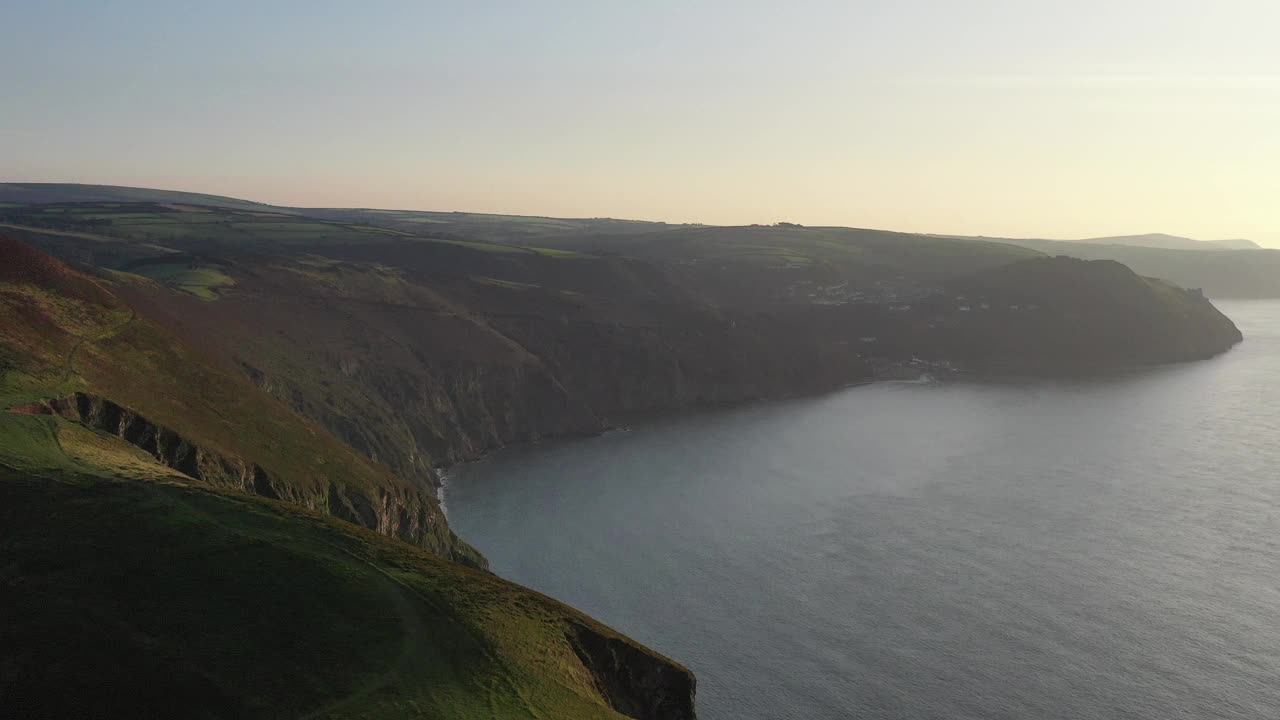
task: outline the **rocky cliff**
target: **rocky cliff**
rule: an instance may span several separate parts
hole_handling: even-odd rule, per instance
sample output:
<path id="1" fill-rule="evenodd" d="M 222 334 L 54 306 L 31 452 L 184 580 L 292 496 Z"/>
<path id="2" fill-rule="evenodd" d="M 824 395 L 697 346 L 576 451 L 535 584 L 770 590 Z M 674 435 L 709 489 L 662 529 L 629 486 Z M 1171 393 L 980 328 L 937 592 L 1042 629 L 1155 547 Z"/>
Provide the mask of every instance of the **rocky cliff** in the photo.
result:
<path id="1" fill-rule="evenodd" d="M 1061 257 L 1030 260 L 956 280 L 927 307 L 939 323 L 939 350 L 976 371 L 997 372 L 1077 374 L 1125 367 L 1202 360 L 1221 353 L 1243 339 L 1237 327 L 1197 290 L 1187 290 L 1162 280 L 1141 277 L 1125 266 L 1113 261 L 1087 261 Z"/>
<path id="2" fill-rule="evenodd" d="M 238 373 L 222 368 L 143 318 L 100 283 L 22 244 L 0 237 L 0 254 L 7 262 L 0 270 L 0 362 L 0 401 L 23 412 L 58 415 L 109 433 L 145 450 L 160 463 L 213 486 L 230 487 L 324 511 L 393 537 L 406 540 L 457 561 L 484 567 L 483 557 L 451 532 L 429 483 L 393 475 L 260 391 Z"/>
<path id="3" fill-rule="evenodd" d="M 584 623 L 570 623 L 567 635 L 575 652 L 589 672 L 597 689 L 613 709 L 625 716 L 639 720 L 693 720 L 696 716 L 694 702 L 696 681 L 692 673 L 672 662 L 648 653 L 622 638 L 612 636 Z"/>
<path id="4" fill-rule="evenodd" d="M 419 493 L 411 489 L 359 488 L 333 479 L 314 489 L 298 487 L 275 476 L 256 463 L 196 444 L 170 428 L 156 424 L 136 412 L 103 398 L 80 392 L 65 397 L 22 404 L 10 409 L 15 413 L 56 415 L 115 436 L 149 453 L 157 462 L 210 485 L 229 488 L 318 510 L 386 535 L 429 549 L 445 557 L 478 567 L 486 566 L 482 557 L 457 545 L 442 517 Z"/>
<path id="5" fill-rule="evenodd" d="M 821 303 L 800 301 L 754 308 L 703 304 L 679 289 L 662 286 L 674 299 L 666 302 L 631 286 L 624 297 L 588 296 L 540 285 L 397 275 L 393 283 L 370 287 L 364 265 L 332 265 L 320 279 L 278 269 L 243 271 L 240 292 L 210 303 L 149 286 L 120 288 L 133 305 L 192 343 L 201 344 L 291 407 L 323 424 L 351 446 L 426 484 L 433 481 L 429 466 L 470 459 L 502 445 L 602 430 L 636 414 L 819 392 L 888 374 L 914 372 L 918 362 L 981 373 L 1061 374 L 1208 357 L 1239 341 L 1239 331 L 1204 298 L 1160 281 L 1141 278 L 1122 266 L 1041 257 L 955 277 L 906 301 Z M 219 329 L 211 344 L 208 328 Z"/>

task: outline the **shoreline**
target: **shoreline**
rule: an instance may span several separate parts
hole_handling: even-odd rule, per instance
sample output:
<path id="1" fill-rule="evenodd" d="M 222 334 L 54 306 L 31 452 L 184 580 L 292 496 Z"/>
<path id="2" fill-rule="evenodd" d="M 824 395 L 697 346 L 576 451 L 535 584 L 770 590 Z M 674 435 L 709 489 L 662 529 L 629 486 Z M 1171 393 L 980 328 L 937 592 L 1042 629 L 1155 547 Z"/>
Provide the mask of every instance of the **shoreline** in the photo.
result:
<path id="1" fill-rule="evenodd" d="M 448 466 L 434 469 L 437 481 L 435 489 L 435 496 L 442 515 L 448 522 L 448 510 L 445 493 L 446 488 L 449 483 L 448 469 L 453 466 Z"/>
<path id="2" fill-rule="evenodd" d="M 854 381 L 826 390 L 796 393 L 771 397 L 759 397 L 690 406 L 630 413 L 606 420 L 604 426 L 594 431 L 556 435 L 489 448 L 474 457 L 431 468 L 436 477 L 436 500 L 448 520 L 446 490 L 451 481 L 451 471 L 456 468 L 482 462 L 499 453 L 531 448 L 547 443 L 557 443 L 591 439 L 613 433 L 630 432 L 638 425 L 645 425 L 677 418 L 815 398 L 856 388 L 881 384 L 891 385 L 896 384 L 918 385 L 941 384 L 946 381 L 923 371 L 912 378 L 878 377 Z"/>
<path id="3" fill-rule="evenodd" d="M 431 468 L 437 479 L 436 498 L 442 512 L 448 520 L 446 490 L 450 482 L 450 471 L 455 468 L 484 461 L 497 453 L 531 448 L 547 442 L 566 442 L 593 438 L 616 432 L 629 432 L 636 426 L 700 414 L 815 398 L 856 388 L 874 385 L 943 385 L 964 381 L 1014 383 L 1099 380 L 1154 370 L 1179 368 L 1218 359 L 1242 346 L 1242 340 L 1209 357 L 1187 360 L 1099 369 L 1088 372 L 1043 375 L 1023 374 L 980 373 L 953 367 L 946 368 L 930 367 L 928 372 L 921 370 L 914 372 L 914 377 L 905 377 L 906 373 L 882 372 L 873 377 L 852 381 L 829 389 L 767 397 L 758 397 L 672 408 L 626 413 L 613 418 L 605 418 L 603 427 L 593 431 L 556 435 L 488 448 L 474 457 Z M 910 367 L 897 366 L 897 370 L 909 370 Z"/>

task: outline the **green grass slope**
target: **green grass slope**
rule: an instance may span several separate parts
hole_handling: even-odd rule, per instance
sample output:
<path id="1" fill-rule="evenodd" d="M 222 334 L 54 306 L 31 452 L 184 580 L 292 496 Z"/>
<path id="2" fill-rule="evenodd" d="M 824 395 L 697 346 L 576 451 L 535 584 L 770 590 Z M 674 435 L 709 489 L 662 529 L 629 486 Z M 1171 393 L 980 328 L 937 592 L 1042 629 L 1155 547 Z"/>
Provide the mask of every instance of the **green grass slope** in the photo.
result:
<path id="1" fill-rule="evenodd" d="M 1053 241 L 1018 241 L 1022 244 L 1047 252 L 1091 260 L 1113 260 L 1127 265 L 1142 275 L 1166 279 L 1184 287 L 1202 289 L 1208 297 L 1228 299 L 1280 298 L 1280 250 L 1271 249 L 1207 250 L 1183 250 L 1131 247 L 1120 245 L 1094 245 Z"/>
<path id="2" fill-rule="evenodd" d="M 315 208 L 298 208 L 296 212 L 309 217 L 395 229 L 415 234 L 430 233 L 444 233 L 509 244 L 537 243 L 542 238 L 593 233 L 624 234 L 657 232 L 682 227 L 665 223 L 601 218 L 562 218 L 459 212 L 412 211 L 402 210 Z"/>
<path id="3" fill-rule="evenodd" d="M 0 321 L 0 409 L 23 406 L 32 411 L 71 415 L 147 447 L 155 455 L 210 483 L 241 488 L 325 510 L 456 559 L 481 564 L 481 557 L 451 533 L 429 485 L 399 478 L 268 396 L 239 373 L 222 367 L 144 318 L 99 283 L 17 241 L 0 238 Z"/>
<path id="4" fill-rule="evenodd" d="M 119 210 L 121 204 L 156 204 L 177 210 L 214 209 L 269 213 L 383 228 L 415 234 L 450 234 L 504 243 L 519 243 L 543 237 L 592 232 L 622 233 L 647 232 L 680 226 L 665 223 L 603 218 L 560 218 L 483 213 L 344 208 L 299 208 L 276 206 L 240 199 L 208 194 L 132 187 L 59 183 L 0 183 L 0 208 L 7 206 L 74 204 L 96 204 L 98 212 Z M 174 206 L 197 206 L 188 208 Z"/>
<path id="5" fill-rule="evenodd" d="M 931 271 L 949 255 L 959 269 L 980 270 L 971 263 L 1011 252 L 990 246 L 1015 246 L 1048 254 L 1121 261 L 1143 275 L 1168 279 L 1184 287 L 1203 288 L 1211 298 L 1280 298 L 1280 251 L 1260 249 L 1248 241 L 1200 242 L 1158 235 L 1063 241 L 1032 239 L 939 237 L 846 228 L 803 227 L 792 225 L 742 228 L 683 225 L 598 218 L 559 218 L 478 213 L 332 208 L 286 208 L 213 195 L 113 186 L 39 183 L 0 183 L 0 224 L 90 236 L 99 231 L 92 264 L 113 268 L 147 253 L 112 240 L 157 241 L 173 246 L 241 245 L 264 241 L 291 246 L 401 240 L 407 236 L 454 242 L 504 253 L 525 246 L 662 259 L 688 266 L 719 264 L 757 274 L 761 266 L 799 271 L 807 268 L 821 282 L 830 277 L 837 283 L 858 275 L 849 271 L 866 260 L 884 270 Z M 887 256 L 881 251 L 884 240 L 899 245 Z M 932 243 L 954 240 L 958 246 L 948 250 Z M 859 250 L 871 251 L 859 259 Z"/>
<path id="6" fill-rule="evenodd" d="M 19 243 L 0 239 L 0 407 L 27 411 L 0 414 L 0 717 L 419 718 L 493 717 L 692 718 L 693 677 L 682 668 L 557 602 L 447 558 L 478 563 L 480 558 L 450 533 L 433 500 L 296 415 L 236 374 L 222 369 L 140 316 L 104 285 Z M 381 522 L 346 523 L 331 503 L 359 495 L 415 501 L 431 527 L 406 539 Z M 243 458 L 266 472 L 273 498 L 214 474 L 191 475 L 192 464 L 173 461 L 173 433 L 209 457 Z M 70 393 L 103 399 L 77 414 L 88 401 L 57 404 Z M 61 413 L 31 415 L 31 408 L 52 408 Z M 108 401 L 137 413 L 109 410 Z"/>
<path id="7" fill-rule="evenodd" d="M 1138 247 L 1191 250 L 1262 249 L 1257 243 L 1246 239 L 1200 240 L 1161 233 L 1150 233 L 1137 235 L 1097 237 L 1078 240 L 1073 242 L 1092 244 L 1119 245 Z"/>
<path id="8" fill-rule="evenodd" d="M 730 227 L 686 227 L 658 233 L 626 235 L 589 234 L 539 240 L 545 246 L 599 255 L 619 255 L 660 264 L 694 291 L 717 304 L 747 306 L 835 301 L 878 302 L 934 291 L 941 280 L 1043 255 L 1039 251 L 996 242 L 950 240 L 912 234 L 848 228 L 778 225 Z"/>
<path id="9" fill-rule="evenodd" d="M 1116 261 L 1087 261 L 1066 257 L 1029 259 L 948 282 L 948 296 L 933 298 L 928 309 L 940 328 L 947 357 L 967 360 L 970 366 L 990 371 L 1023 371 L 1035 367 L 1066 373 L 1101 371 L 1117 368 L 1205 359 L 1221 353 L 1242 340 L 1240 330 L 1198 291 L 1186 290 L 1163 280 L 1142 277 Z"/>
<path id="10" fill-rule="evenodd" d="M 1205 242 L 1195 249 L 1167 247 L 1142 247 L 1118 242 L 1045 240 L 1041 239 L 993 239 L 998 242 L 1020 246 L 1054 256 L 1060 255 L 1086 260 L 1110 260 L 1122 263 L 1141 275 L 1169 280 L 1183 287 L 1202 289 L 1208 297 L 1220 299 L 1259 299 L 1280 297 L 1280 250 L 1241 246 L 1224 247 L 1225 241 L 1217 243 Z M 1124 238 L 1108 238 L 1103 240 L 1124 240 Z"/>
<path id="11" fill-rule="evenodd" d="M 262 203 L 209 194 L 119 186 L 69 183 L 0 183 L 0 203 L 77 203 L 86 202 L 109 203 L 115 202 L 132 203 L 138 202 L 188 204 L 250 210 L 277 209 Z"/>
<path id="12" fill-rule="evenodd" d="M 880 273 L 894 272 L 938 276 L 959 274 L 1040 255 L 1034 251 L 1002 243 L 973 240 L 960 242 L 907 233 L 837 227 L 805 227 L 793 225 L 757 226 L 728 227 L 686 227 L 667 232 L 619 236 L 596 235 L 547 239 L 546 245 L 599 254 L 611 253 L 673 262 L 716 263 L 738 266 L 792 264 L 799 265 L 830 265 L 834 267 Z"/>
<path id="13" fill-rule="evenodd" d="M 280 502 L 200 486 L 155 463 L 138 449 L 60 418 L 9 415 L 0 421 L 0 662 L 0 717 L 29 718 L 189 717 L 194 718 L 545 718 L 692 717 L 692 675 L 554 600 L 333 518 Z M 619 665 L 598 662 L 588 651 L 594 641 L 623 647 Z M 607 689 L 620 681 L 628 692 L 610 695 Z"/>
<path id="14" fill-rule="evenodd" d="M 387 246 L 398 243 L 428 243 L 446 250 L 460 249 L 499 255 L 570 258 L 581 257 L 578 253 L 524 242 L 539 237 L 506 224 L 489 221 L 421 224 L 375 223 L 366 222 L 371 216 L 315 211 L 316 217 L 302 216 L 289 209 L 264 206 L 256 208 L 149 201 L 0 203 L 0 228 L 22 239 L 41 242 L 42 247 L 87 264 L 116 269 L 148 268 L 152 264 L 164 265 L 199 254 L 222 253 L 309 253 L 340 246 Z M 209 287 L 209 283 L 200 280 L 189 285 Z"/>

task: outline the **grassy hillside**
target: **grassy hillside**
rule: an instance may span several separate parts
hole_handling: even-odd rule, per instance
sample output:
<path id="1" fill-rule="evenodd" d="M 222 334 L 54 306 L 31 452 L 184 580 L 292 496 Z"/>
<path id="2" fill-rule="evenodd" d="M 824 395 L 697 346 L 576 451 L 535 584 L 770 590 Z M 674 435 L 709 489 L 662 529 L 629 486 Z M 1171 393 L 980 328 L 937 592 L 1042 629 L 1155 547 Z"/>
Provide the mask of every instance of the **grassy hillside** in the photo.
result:
<path id="1" fill-rule="evenodd" d="M 260 253 L 294 255 L 351 247 L 392 248 L 405 245 L 425 245 L 441 253 L 478 252 L 488 255 L 537 256 L 567 258 L 578 257 L 578 253 L 534 245 L 487 241 L 483 232 L 478 236 L 429 226 L 409 225 L 412 232 L 347 221 L 333 221 L 304 217 L 285 209 L 262 206 L 254 209 L 155 202 L 74 202 L 0 203 L 0 230 L 34 243 L 64 258 L 90 265 L 118 269 L 140 269 L 146 274 L 150 265 L 168 265 L 200 255 Z M 494 224 L 481 222 L 483 229 Z"/>
<path id="2" fill-rule="evenodd" d="M 298 208 L 275 206 L 223 196 L 153 189 L 98 185 L 43 183 L 0 183 L 0 209 L 6 206 L 74 204 L 93 203 L 100 209 L 114 210 L 123 205 L 151 204 L 174 210 L 232 210 L 298 216 L 346 224 L 385 228 L 416 234 L 430 233 L 463 236 L 474 239 L 509 243 L 526 243 L 541 237 L 594 232 L 614 233 L 651 232 L 669 227 L 666 223 L 599 218 L 560 218 L 461 212 L 443 212 L 347 208 Z"/>
<path id="3" fill-rule="evenodd" d="M 915 234 L 837 227 L 806 227 L 793 225 L 677 228 L 668 232 L 612 237 L 601 235 L 559 238 L 547 244 L 598 254 L 609 253 L 673 261 L 730 262 L 771 264 L 780 260 L 798 263 L 827 263 L 923 274 L 954 274 L 997 263 L 1001 259 L 1029 257 L 1038 254 L 1004 244 L 977 240 L 960 243 Z"/>
<path id="4" fill-rule="evenodd" d="M 787 309 L 917 297 L 937 290 L 939 278 L 1036 255 L 1028 250 L 986 243 L 960 245 L 905 235 L 824 228 L 689 228 L 641 234 L 551 233 L 525 245 L 446 233 L 434 222 L 417 232 L 214 208 L 173 208 L 151 204 L 53 203 L 7 208 L 0 217 L 28 240 L 69 260 L 112 270 L 117 291 L 159 324 L 313 419 L 365 454 L 388 462 L 400 475 L 431 482 L 430 464 L 474 457 L 492 447 L 550 436 L 594 431 L 629 413 L 816 391 L 863 379 L 871 372 L 845 335 L 832 343 L 830 318 Z M 487 232 L 510 232 L 495 216 Z"/>
<path id="5" fill-rule="evenodd" d="M 1141 275 L 1166 279 L 1183 287 L 1202 289 L 1210 298 L 1231 299 L 1280 298 L 1280 249 L 1223 249 L 1215 247 L 1196 249 L 1178 249 L 1159 247 L 1143 247 L 1102 242 L 1080 242 L 1033 239 L 998 239 L 999 242 L 1017 245 L 1050 255 L 1061 255 L 1087 260 L 1112 260 L 1128 266 Z"/>
<path id="6" fill-rule="evenodd" d="M 59 418 L 9 415 L 0 420 L 0 640 L 0 715 L 27 718 L 199 717 L 204 718 L 597 718 L 632 717 L 691 717 L 693 679 L 687 672 L 559 603 L 483 573 L 306 509 L 257 497 L 198 486 L 123 442 Z M 593 650 L 602 645 L 616 648 L 616 664 Z"/>
<path id="7" fill-rule="evenodd" d="M 480 557 L 451 533 L 428 485 L 398 478 L 269 397 L 241 375 L 210 360 L 143 317 L 97 281 L 72 270 L 21 243 L 0 237 L 0 254 L 7 262 L 0 270 L 0 397 L 3 408 L 26 407 L 28 411 L 72 416 L 143 445 L 170 464 L 183 463 L 187 473 L 211 483 L 236 487 L 320 508 L 460 560 L 479 563 Z"/>
<path id="8" fill-rule="evenodd" d="M 932 309 L 945 326 L 944 345 L 947 356 L 988 371 L 1022 370 L 1028 367 L 1055 368 L 1068 373 L 1209 358 L 1243 339 L 1237 328 L 1198 292 L 1185 290 L 1166 281 L 1141 277 L 1115 260 L 1087 261 L 1064 257 L 1031 259 L 948 282 L 950 301 L 936 300 Z"/>
<path id="9" fill-rule="evenodd" d="M 1075 242 L 1091 244 L 1120 245 L 1139 247 L 1190 250 L 1262 249 L 1257 243 L 1246 239 L 1211 240 L 1205 241 L 1160 233 L 1151 234 L 1099 237 L 1080 240 Z"/>
<path id="10" fill-rule="evenodd" d="M 692 717 L 693 678 L 687 671 L 554 601 L 447 558 L 478 564 L 481 558 L 450 533 L 428 488 L 406 483 L 307 422 L 245 380 L 156 326 L 103 284 L 12 240 L 0 243 L 0 398 L 9 412 L 0 412 L 0 643 L 0 717 L 193 717 L 227 718 Z M 368 509 L 359 497 L 382 504 Z"/>
<path id="11" fill-rule="evenodd" d="M 940 280 L 1041 255 L 1037 251 L 1005 244 L 981 241 L 953 241 L 912 234 L 846 228 L 781 225 L 769 226 L 679 228 L 665 232 L 621 236 L 601 234 L 542 239 L 544 245 L 598 255 L 621 255 L 660 264 L 716 303 L 731 305 L 755 305 L 781 303 L 881 302 L 926 294 L 936 289 Z"/>
<path id="12" fill-rule="evenodd" d="M 559 218 L 460 212 L 407 211 L 402 210 L 302 208 L 296 210 L 301 214 L 315 218 L 389 228 L 415 234 L 428 233 L 446 233 L 482 240 L 511 244 L 537 243 L 541 238 L 594 233 L 617 234 L 647 233 L 682 227 L 661 222 L 650 222 L 601 218 Z"/>
<path id="13" fill-rule="evenodd" d="M 963 269 L 981 270 L 968 262 L 985 254 L 989 261 L 1007 250 L 981 251 L 981 246 L 1016 246 L 1051 255 L 1120 261 L 1143 275 L 1168 279 L 1184 287 L 1203 288 L 1211 298 L 1280 298 L 1280 250 L 1257 249 L 1253 242 L 1234 240 L 1203 242 L 1159 234 L 1066 241 L 1002 238 L 947 238 L 845 228 L 802 228 L 798 226 L 735 228 L 706 227 L 607 219 L 575 219 L 471 213 L 359 209 L 283 208 L 216 196 L 147 189 L 63 184 L 0 183 L 0 224 L 63 231 L 45 239 L 95 265 L 114 267 L 152 255 L 132 243 L 152 239 L 167 247 L 222 247 L 268 242 L 299 247 L 387 240 L 398 242 L 414 237 L 502 252 L 528 252 L 527 247 L 570 249 L 593 254 L 618 254 L 682 264 L 711 290 L 722 289 L 742 301 L 741 289 L 721 288 L 710 268 L 745 272 L 752 287 L 762 268 L 790 272 L 813 287 L 794 291 L 802 297 L 840 296 L 842 282 L 870 277 L 848 272 L 865 264 L 849 250 L 887 243 L 900 257 L 881 264 L 871 256 L 879 270 L 919 270 L 952 253 Z M 66 242 L 67 232 L 103 241 L 91 246 Z M 930 244 L 949 239 L 961 241 L 963 247 L 944 250 Z"/>
<path id="14" fill-rule="evenodd" d="M 33 243 L 72 261 L 111 270 L 117 291 L 154 322 L 326 428 L 353 448 L 426 485 L 434 481 L 430 466 L 466 459 L 510 443 L 601 430 L 635 413 L 816 392 L 871 378 L 916 373 L 922 355 L 955 369 L 961 348 L 966 362 L 990 368 L 989 359 L 960 342 L 922 309 L 931 298 L 947 299 L 951 281 L 1045 255 L 1040 250 L 1003 243 L 842 228 L 794 226 L 709 227 L 634 225 L 597 230 L 573 220 L 338 210 L 302 217 L 220 208 L 174 208 L 151 204 L 53 203 L 0 208 L 0 218 Z M 1023 372 L 1069 372 L 1033 346 L 1016 346 Z M 1180 334 L 1216 333 L 1225 320 L 1204 315 L 1175 330 Z M 1052 336 L 1029 333 L 1043 345 Z M 1118 362 L 1121 355 L 1093 354 Z"/>
<path id="15" fill-rule="evenodd" d="M 1072 373 L 1208 357 L 1240 340 L 1234 326 L 1197 293 L 1141 277 L 1117 263 L 1085 263 L 1006 244 L 849 229 L 788 226 L 607 231 L 535 218 L 495 220 L 484 229 L 401 229 L 411 213 L 372 225 L 349 215 L 314 217 L 245 208 L 111 201 L 0 206 L 0 224 L 86 271 L 75 271 L 15 241 L 0 246 L 0 387 L 0 420 L 0 598 L 23 612 L 0 616 L 0 643 L 21 648 L 4 667 L 0 698 L 38 707 L 61 684 L 75 690 L 46 705 L 67 716 L 111 686 L 129 690 L 99 703 L 119 708 L 142 683 L 169 682 L 163 694 L 146 697 L 145 715 L 175 715 L 167 697 L 229 717 L 610 717 L 689 717 L 693 680 L 685 671 L 555 603 L 445 559 L 480 563 L 474 552 L 450 533 L 432 494 L 432 465 L 472 457 L 504 444 L 602 429 L 629 414 L 824 391 L 857 381 L 923 372 Z M 118 648 L 121 659 L 98 679 L 82 669 L 108 663 L 104 648 Z"/>
<path id="16" fill-rule="evenodd" d="M 108 203 L 116 202 L 129 203 L 186 204 L 240 209 L 251 211 L 272 208 L 267 205 L 251 201 L 199 193 L 105 185 L 62 183 L 0 183 L 0 203 L 77 203 L 81 202 Z"/>

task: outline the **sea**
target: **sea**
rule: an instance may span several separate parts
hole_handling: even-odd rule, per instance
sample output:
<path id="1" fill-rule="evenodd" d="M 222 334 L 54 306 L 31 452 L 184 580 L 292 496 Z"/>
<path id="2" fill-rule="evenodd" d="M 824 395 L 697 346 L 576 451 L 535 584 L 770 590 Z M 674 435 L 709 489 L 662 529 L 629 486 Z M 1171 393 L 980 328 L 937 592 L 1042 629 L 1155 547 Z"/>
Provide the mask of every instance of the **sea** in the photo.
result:
<path id="1" fill-rule="evenodd" d="M 489 558 L 495 573 L 569 603 L 694 670 L 698 678 L 697 708 L 703 720 L 834 718 L 1140 720 L 1280 718 L 1280 301 L 1218 302 L 1245 334 L 1245 342 L 1216 359 L 1080 379 L 877 383 L 807 398 L 656 418 L 596 437 L 518 447 L 450 470 L 446 496 L 451 525 Z"/>

